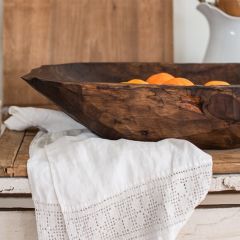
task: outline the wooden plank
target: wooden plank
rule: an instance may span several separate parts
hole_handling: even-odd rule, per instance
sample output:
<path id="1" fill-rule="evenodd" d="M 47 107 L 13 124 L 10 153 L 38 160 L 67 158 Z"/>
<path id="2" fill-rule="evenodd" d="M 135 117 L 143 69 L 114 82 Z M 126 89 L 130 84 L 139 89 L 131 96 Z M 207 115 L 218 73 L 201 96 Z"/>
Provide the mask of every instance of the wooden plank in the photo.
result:
<path id="1" fill-rule="evenodd" d="M 240 191 L 240 174 L 221 174 L 223 175 L 216 174 L 218 175 L 213 175 L 211 186 L 210 190 L 208 191 L 212 192 L 229 191 Z"/>
<path id="2" fill-rule="evenodd" d="M 13 209 L 20 208 L 29 209 L 34 209 L 34 205 L 33 201 L 31 197 L 14 197 L 10 196 L 8 197 L 0 197 L 0 209 Z"/>
<path id="3" fill-rule="evenodd" d="M 227 173 L 240 173 L 240 149 L 232 149 L 230 150 L 207 150 L 206 152 L 210 154 L 213 158 L 213 171 L 215 174 L 218 173 L 222 173 L 220 174 Z"/>
<path id="4" fill-rule="evenodd" d="M 233 205 L 240 207 L 240 192 L 236 193 L 232 193 L 228 192 L 230 193 L 216 193 L 218 194 L 213 193 L 209 193 L 206 198 L 202 201 L 200 207 L 207 206 L 213 206 L 211 205 L 218 206 L 224 206 L 228 205 L 235 206 Z"/>
<path id="5" fill-rule="evenodd" d="M 195 210 L 193 214 L 189 220 L 181 231 L 177 239 L 178 240 L 205 240 L 209 239 L 214 240 L 235 240 L 239 239 L 240 233 L 240 207 L 236 208 L 228 208 L 206 209 L 199 209 Z"/>
<path id="6" fill-rule="evenodd" d="M 197 208 L 224 207 L 230 207 L 228 206 L 235 207 L 240 207 L 240 193 L 219 193 L 217 194 L 209 193 L 206 197 Z M 1 193 L 0 191 L 0 209 L 3 208 L 34 208 L 34 206 L 31 197 L 31 193 L 29 192 L 28 194 L 24 193 L 14 193 L 16 194 L 10 193 Z M 0 181 L 0 185 L 2 181 L 2 179 L 1 178 Z M 9 198 L 12 201 L 8 201 Z"/>
<path id="7" fill-rule="evenodd" d="M 30 105 L 45 104 L 49 102 L 19 78 L 28 72 L 33 68 L 45 64 L 51 64 L 69 62 L 103 62 L 141 61 L 150 62 L 154 61 L 161 62 L 172 62 L 172 0 L 166 0 L 71 0 L 67 1 L 63 0 L 13 0 L 9 1 L 4 1 L 4 44 L 3 48 L 4 54 L 4 103 L 10 105 L 16 104 L 21 105 Z"/>
<path id="8" fill-rule="evenodd" d="M 22 177 L 26 177 L 27 175 L 27 161 L 29 157 L 29 147 L 36 133 L 34 134 L 33 130 L 32 132 L 28 132 L 28 135 L 25 135 L 23 141 L 16 157 L 12 167 L 7 170 L 7 172 L 13 176 Z"/>
<path id="9" fill-rule="evenodd" d="M 34 211 L 25 211 L 21 210 L 23 211 L 0 211 L 0 233 L 1 239 L 6 240 L 32 240 L 37 239 L 37 233 L 35 216 Z"/>
<path id="10" fill-rule="evenodd" d="M 229 162 L 227 163 L 221 163 L 215 162 L 213 166 L 213 172 L 216 173 L 221 173 L 219 174 L 227 173 L 225 174 L 230 173 L 240 173 L 240 163 Z"/>
<path id="11" fill-rule="evenodd" d="M 0 155 L 0 176 L 10 176 L 13 174 L 9 174 L 7 171 L 7 169 L 13 166 L 13 164 L 18 152 L 23 140 L 24 136 L 24 132 L 21 132 L 11 131 L 7 129 L 6 129 L 2 136 L 0 138 L 0 150 L 1 148 Z"/>
<path id="12" fill-rule="evenodd" d="M 3 196 L 22 196 L 20 195 L 27 196 L 31 197 L 31 192 L 29 186 L 28 179 L 25 177 L 19 177 L 11 178 L 7 177 L 3 177 L 1 178 L 0 179 L 0 197 Z M 213 176 L 211 186 L 209 192 L 212 193 L 221 193 L 225 194 L 240 193 L 240 174 L 236 175 L 215 175 Z M 235 204 L 239 203 L 240 202 L 235 202 Z M 232 203 L 232 202 L 228 202 L 228 204 Z M 235 198 L 230 201 L 237 199 Z M 224 204 L 227 204 L 225 201 Z"/>
<path id="13" fill-rule="evenodd" d="M 7 176 L 27 177 L 27 171 L 26 169 L 27 161 L 29 157 L 28 153 L 30 144 L 32 140 L 36 133 L 36 129 L 29 129 L 24 136 L 24 132 L 18 132 L 6 130 L 3 135 L 0 139 L 0 177 Z M 232 150 L 207 150 L 206 152 L 213 156 L 213 174 L 220 174 L 229 173 L 227 174 L 236 173 L 240 173 L 240 149 L 236 149 Z M 238 177 L 234 178 L 234 176 L 229 176 L 228 178 L 224 177 L 221 181 L 228 182 L 230 188 L 234 189 L 232 190 L 240 189 L 240 185 Z M 218 184 L 218 188 L 222 183 L 215 181 L 215 185 Z"/>
<path id="14" fill-rule="evenodd" d="M 0 179 L 0 197 L 2 196 L 11 195 L 9 196 L 22 195 L 26 195 L 31 196 L 31 193 L 29 183 L 27 178 L 19 178 L 21 177 L 16 178 L 2 177 Z"/>
<path id="15" fill-rule="evenodd" d="M 50 54 L 50 50 L 51 30 L 49 26 L 49 23 L 51 19 L 51 0 L 14 0 L 12 1 L 4 1 L 4 24 L 3 35 L 4 75 L 4 103 L 9 103 L 9 105 L 29 103 L 33 104 L 37 102 L 47 103 L 47 101 L 25 84 L 20 78 L 23 73 L 36 66 L 49 62 Z"/>

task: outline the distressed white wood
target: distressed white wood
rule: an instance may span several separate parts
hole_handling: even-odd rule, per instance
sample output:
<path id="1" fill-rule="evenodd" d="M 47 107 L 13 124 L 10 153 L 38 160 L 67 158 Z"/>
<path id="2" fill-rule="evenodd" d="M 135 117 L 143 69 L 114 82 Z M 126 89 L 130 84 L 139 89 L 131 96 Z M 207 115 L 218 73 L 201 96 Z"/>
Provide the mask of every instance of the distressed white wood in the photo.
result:
<path id="1" fill-rule="evenodd" d="M 191 218 L 182 230 L 177 240 L 236 240 L 240 240 L 240 208 L 218 208 L 216 209 L 197 209 L 194 213 Z"/>
<path id="2" fill-rule="evenodd" d="M 29 194 L 31 193 L 28 180 L 27 178 L 0 178 L 0 196 L 5 193 L 10 194 Z"/>
<path id="3" fill-rule="evenodd" d="M 234 240 L 240 240 L 240 208 L 218 208 L 216 209 L 199 209 L 195 210 L 195 211 L 190 219 L 181 231 L 177 240 Z M 9 212 L 0 212 L 0 239 L 9 240 L 33 240 L 37 239 L 36 225 L 35 220 L 34 211 L 11 211 Z"/>
<path id="4" fill-rule="evenodd" d="M 240 203 L 240 193 L 237 194 L 233 193 L 228 193 L 226 194 L 208 194 L 204 200 L 202 201 L 200 205 L 202 206 L 203 205 L 238 205 L 239 207 Z"/>
<path id="5" fill-rule="evenodd" d="M 224 191 L 231 190 L 240 191 L 240 174 L 225 174 L 223 175 L 214 175 L 213 177 L 211 186 L 210 191 L 215 192 L 220 191 Z"/>
<path id="6" fill-rule="evenodd" d="M 0 209 L 9 209 L 9 208 L 13 209 L 20 208 L 29 209 L 29 208 L 33 209 L 34 207 L 33 201 L 32 198 L 23 198 L 19 197 L 15 198 L 13 197 L 9 198 L 7 197 L 3 197 L 5 198 L 0 198 Z"/>
<path id="7" fill-rule="evenodd" d="M 239 206 L 240 204 L 240 193 L 235 194 L 237 193 L 217 194 L 211 194 L 211 193 L 206 196 L 206 198 L 201 202 L 200 206 L 208 206 L 215 205 L 213 206 L 220 205 L 234 205 Z M 34 208 L 34 205 L 32 200 L 31 197 L 1 197 L 1 194 L 0 197 L 0 209 L 9 208 L 26 208 L 24 209 Z"/>
<path id="8" fill-rule="evenodd" d="M 36 224 L 35 219 L 34 212 L 32 211 L 11 211 L 7 212 L 0 212 L 0 239 L 3 240 L 36 240 L 37 238 Z"/>
<path id="9" fill-rule="evenodd" d="M 234 174 L 230 175 L 226 174 L 224 175 L 214 175 L 212 181 L 210 192 L 214 192 L 225 191 L 231 190 L 240 191 L 240 174 Z M 31 193 L 29 185 L 28 180 L 27 178 L 0 178 L 0 198 L 2 193 L 15 194 L 29 194 Z"/>
<path id="10" fill-rule="evenodd" d="M 205 199 L 204 199 L 200 205 L 203 206 L 209 205 L 207 206 L 216 205 L 235 205 L 239 206 L 240 204 L 240 192 L 239 194 L 235 194 L 230 193 L 226 194 L 208 194 Z M 1 209 L 6 208 L 26 208 L 24 209 L 34 208 L 34 205 L 32 200 L 29 196 L 28 198 L 24 197 L 16 197 L 18 198 L 10 197 L 5 197 L 1 198 L 0 196 L 0 207 Z"/>

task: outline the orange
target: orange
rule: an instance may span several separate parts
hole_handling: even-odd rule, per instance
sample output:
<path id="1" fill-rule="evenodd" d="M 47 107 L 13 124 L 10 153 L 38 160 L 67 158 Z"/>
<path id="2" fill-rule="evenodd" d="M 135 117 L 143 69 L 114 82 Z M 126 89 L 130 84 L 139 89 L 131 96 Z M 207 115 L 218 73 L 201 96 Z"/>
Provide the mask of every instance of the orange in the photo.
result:
<path id="1" fill-rule="evenodd" d="M 187 86 L 193 86 L 194 84 L 189 80 L 185 78 L 175 78 L 171 79 L 163 83 L 163 85 L 172 85 Z"/>
<path id="2" fill-rule="evenodd" d="M 122 82 L 122 83 L 126 83 L 137 84 L 149 84 L 145 81 L 140 79 L 134 79 L 130 80 L 126 82 Z"/>
<path id="3" fill-rule="evenodd" d="M 149 77 L 146 81 L 151 84 L 162 84 L 162 83 L 171 79 L 175 77 L 170 74 L 162 72 L 162 73 L 155 74 Z"/>
<path id="4" fill-rule="evenodd" d="M 230 85 L 228 82 L 215 80 L 214 81 L 210 81 L 204 84 L 206 86 L 213 86 L 226 85 Z"/>

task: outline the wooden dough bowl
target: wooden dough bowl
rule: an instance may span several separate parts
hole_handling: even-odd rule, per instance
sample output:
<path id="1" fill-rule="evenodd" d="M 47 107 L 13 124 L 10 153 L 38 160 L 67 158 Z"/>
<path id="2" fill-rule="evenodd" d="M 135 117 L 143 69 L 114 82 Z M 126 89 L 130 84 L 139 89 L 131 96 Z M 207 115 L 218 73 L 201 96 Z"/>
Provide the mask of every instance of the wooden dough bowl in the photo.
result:
<path id="1" fill-rule="evenodd" d="M 117 139 L 122 138 L 141 141 L 156 141 L 167 138 L 178 138 L 185 139 L 204 149 L 227 149 L 240 147 L 240 84 L 240 64 L 171 64 L 149 63 L 75 63 L 71 64 L 49 65 L 34 69 L 28 74 L 23 77 L 31 86 L 61 107 L 63 111 L 101 137 L 109 139 Z M 134 78 L 145 79 L 153 73 L 166 72 L 192 80 L 197 85 L 185 87 L 179 86 L 144 85 L 126 84 L 119 83 Z M 225 80 L 233 85 L 227 86 L 206 87 L 201 85 L 210 80 Z"/>

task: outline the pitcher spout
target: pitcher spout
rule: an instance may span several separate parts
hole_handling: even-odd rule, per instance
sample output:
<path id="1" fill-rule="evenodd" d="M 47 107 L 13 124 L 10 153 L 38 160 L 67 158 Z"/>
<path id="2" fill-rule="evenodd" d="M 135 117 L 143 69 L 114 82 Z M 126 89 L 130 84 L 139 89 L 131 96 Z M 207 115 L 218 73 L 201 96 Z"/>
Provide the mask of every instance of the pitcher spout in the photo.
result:
<path id="1" fill-rule="evenodd" d="M 199 11 L 209 20 L 211 17 L 213 10 L 212 11 L 212 6 L 210 4 L 206 3 L 202 2 L 204 3 L 199 3 L 199 5 L 197 7 L 198 11 Z"/>
<path id="2" fill-rule="evenodd" d="M 210 23 L 213 19 L 220 19 L 221 17 L 221 20 L 225 19 L 234 20 L 238 20 L 240 19 L 239 17 L 235 17 L 227 14 L 217 7 L 215 5 L 204 2 L 200 3 L 199 3 L 197 7 L 198 11 L 200 11 L 207 19 Z"/>

